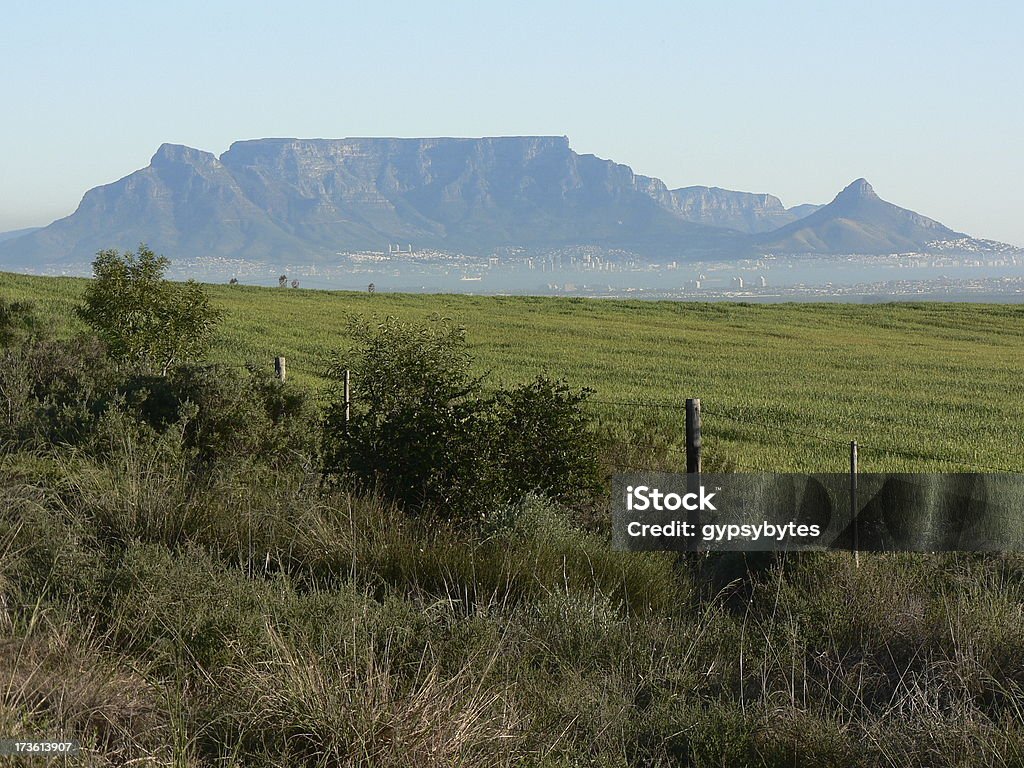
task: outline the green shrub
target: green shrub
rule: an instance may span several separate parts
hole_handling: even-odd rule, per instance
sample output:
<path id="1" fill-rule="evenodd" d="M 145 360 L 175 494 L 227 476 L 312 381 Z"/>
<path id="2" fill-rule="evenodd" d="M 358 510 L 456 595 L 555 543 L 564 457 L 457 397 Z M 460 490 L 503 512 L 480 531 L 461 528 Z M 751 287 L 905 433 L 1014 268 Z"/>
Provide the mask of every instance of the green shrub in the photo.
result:
<path id="1" fill-rule="evenodd" d="M 358 320 L 349 326 L 355 344 L 330 367 L 327 375 L 335 384 L 327 405 L 324 435 L 324 466 L 328 475 L 345 476 L 395 499 L 411 511 L 426 510 L 452 520 L 478 520 L 499 515 L 503 509 L 519 504 L 530 491 L 569 500 L 595 493 L 599 485 L 594 446 L 581 406 L 590 392 L 573 392 L 566 384 L 541 377 L 526 386 L 486 393 L 482 379 L 471 375 L 464 330 L 437 316 L 423 326 L 387 319 L 374 326 Z M 348 421 L 340 385 L 346 369 L 352 370 L 352 407 Z"/>
<path id="2" fill-rule="evenodd" d="M 198 460 L 206 467 L 236 461 L 257 462 L 276 467 L 294 464 L 311 465 L 316 451 L 316 410 L 305 392 L 253 367 L 243 373 L 221 366 L 180 366 L 165 376 L 139 375 L 127 380 L 124 390 L 127 401 L 133 403 L 139 416 L 152 427 L 162 431 L 180 422 L 185 446 L 196 451 Z"/>
<path id="3" fill-rule="evenodd" d="M 8 302 L 0 297 L 0 348 L 7 347 L 22 337 L 36 333 L 41 326 L 41 320 L 37 314 L 35 303 L 28 301 L 22 301 Z"/>
<path id="4" fill-rule="evenodd" d="M 52 339 L 33 333 L 21 337 L 0 352 L 0 440 L 22 446 L 42 447 L 63 444 L 77 444 L 86 437 L 116 391 L 120 381 L 118 373 L 109 365 L 104 346 L 95 337 L 82 336 L 69 340 Z"/>
<path id="5" fill-rule="evenodd" d="M 568 503 L 579 501 L 592 496 L 600 489 L 595 440 L 582 406 L 592 390 L 573 391 L 565 382 L 539 375 L 533 382 L 513 388 L 500 390 L 493 396 L 499 467 L 516 496 L 521 498 L 528 493 L 538 493 Z"/>
<path id="6" fill-rule="evenodd" d="M 222 314 L 210 304 L 208 296 L 194 280 L 179 285 L 163 278 L 170 261 L 140 244 L 137 253 L 108 250 L 100 251 L 93 263 L 94 278 L 85 291 L 83 304 L 78 315 L 95 330 L 108 346 L 113 357 L 138 370 L 166 374 L 172 367 L 202 359 Z"/>

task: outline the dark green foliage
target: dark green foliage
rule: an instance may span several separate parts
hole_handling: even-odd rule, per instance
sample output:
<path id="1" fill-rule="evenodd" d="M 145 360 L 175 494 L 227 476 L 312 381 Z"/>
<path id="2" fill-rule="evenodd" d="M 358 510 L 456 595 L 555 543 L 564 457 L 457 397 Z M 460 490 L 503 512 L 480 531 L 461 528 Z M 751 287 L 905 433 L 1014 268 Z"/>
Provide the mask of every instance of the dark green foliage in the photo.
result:
<path id="1" fill-rule="evenodd" d="M 347 475 L 370 487 L 378 486 L 387 495 L 414 509 L 428 507 L 462 520 L 479 514 L 485 504 L 500 506 L 506 501 L 488 454 L 488 432 L 479 379 L 470 376 L 464 331 L 439 318 L 422 328 L 389 318 L 376 326 L 355 321 L 349 328 L 355 345 L 330 369 L 329 376 L 340 386 L 346 368 L 352 369 L 353 405 L 350 422 L 346 423 L 341 390 L 336 386 L 326 411 L 324 442 L 326 472 Z"/>
<path id="2" fill-rule="evenodd" d="M 325 470 L 330 474 L 351 477 L 365 487 L 375 488 L 412 510 L 427 510 L 453 520 L 477 520 L 498 514 L 503 508 L 520 503 L 529 492 L 576 500 L 598 490 L 594 444 L 580 407 L 589 392 L 573 392 L 566 384 L 541 377 L 528 385 L 487 394 L 481 378 L 471 376 L 464 330 L 437 316 L 424 325 L 404 323 L 391 317 L 374 326 L 358 321 L 350 325 L 354 346 L 331 366 L 328 375 L 335 383 L 326 414 L 324 438 Z M 346 423 L 340 383 L 347 368 L 352 372 L 352 419 Z"/>
<path id="3" fill-rule="evenodd" d="M 93 263 L 94 278 L 86 290 L 79 316 L 95 330 L 107 345 L 113 357 L 140 371 L 166 374 L 172 367 L 201 359 L 207 349 L 221 314 L 213 307 L 203 289 L 193 281 L 177 285 L 163 278 L 169 261 L 141 244 L 136 253 L 107 250 L 99 252 Z"/>
<path id="4" fill-rule="evenodd" d="M 227 462 L 265 462 L 271 466 L 294 464 L 310 466 L 315 456 L 317 415 L 312 403 L 303 390 L 279 381 L 267 372 L 253 366 L 243 372 L 220 366 L 183 366 L 175 369 L 166 376 L 138 376 L 130 378 L 125 385 L 125 397 L 144 421 L 159 431 L 179 423 L 185 446 L 196 451 L 196 458 L 206 466 Z"/>
<path id="5" fill-rule="evenodd" d="M 107 359 L 105 347 L 93 336 L 80 336 L 69 340 L 48 338 L 41 331 L 22 335 L 0 350 L 0 440 L 22 445 L 76 444 L 86 437 L 96 419 L 116 391 L 120 378 Z"/>
<path id="6" fill-rule="evenodd" d="M 26 335 L 30 335 L 40 329 L 40 319 L 37 314 L 35 303 L 28 301 L 20 301 L 8 302 L 0 297 L 0 348 L 6 347 Z"/>
<path id="7" fill-rule="evenodd" d="M 183 447 L 206 469 L 239 462 L 274 467 L 293 465 L 313 469 L 316 453 L 318 415 L 308 395 L 300 388 L 287 384 L 254 367 L 242 372 L 218 366 L 183 366 L 166 375 L 132 374 L 112 364 L 102 343 L 93 336 L 80 336 L 68 341 L 30 336 L 0 350 L 0 441 L 39 448 L 63 444 L 76 446 L 91 453 L 108 453 L 109 446 L 120 441 L 103 422 L 119 412 L 116 430 L 147 428 L 156 436 L 167 430 L 180 430 Z"/>
<path id="8" fill-rule="evenodd" d="M 534 492 L 568 503 L 585 501 L 600 490 L 600 481 L 595 460 L 596 446 L 591 426 L 583 407 L 592 390 L 574 390 L 563 381 L 540 376 L 530 383 L 509 389 L 498 390 L 492 398 L 498 451 L 497 460 L 513 491 L 518 495 Z"/>

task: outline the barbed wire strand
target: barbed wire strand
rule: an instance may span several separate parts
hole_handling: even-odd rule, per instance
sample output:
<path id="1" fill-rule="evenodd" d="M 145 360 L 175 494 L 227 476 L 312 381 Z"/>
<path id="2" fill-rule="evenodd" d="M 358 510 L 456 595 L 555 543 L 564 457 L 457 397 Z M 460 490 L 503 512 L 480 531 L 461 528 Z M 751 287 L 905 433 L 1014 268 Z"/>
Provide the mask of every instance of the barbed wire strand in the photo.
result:
<path id="1" fill-rule="evenodd" d="M 798 436 L 837 446 L 848 446 L 851 441 L 814 432 L 771 423 L 762 418 L 745 417 L 712 408 L 702 407 L 701 411 L 704 415 L 758 428 L 769 434 L 776 432 L 793 436 Z M 1021 470 L 969 461 L 868 443 L 857 442 L 859 451 L 877 452 L 908 459 L 926 461 L 1000 473 L 1019 474 Z M 642 400 L 619 400 L 587 399 L 583 403 L 596 405 L 648 409 L 686 411 L 686 403 Z M 657 452 L 666 452 L 685 456 L 685 449 L 672 446 L 658 446 L 647 443 L 629 443 L 634 447 L 640 447 Z M 221 363 L 221 367 L 247 370 L 260 367 L 254 364 Z M 729 460 L 733 465 L 765 472 L 762 468 L 746 465 L 734 460 Z M 291 372 L 310 373 L 300 368 L 293 368 Z"/>
<path id="2" fill-rule="evenodd" d="M 590 404 L 603 405 L 622 406 L 640 408 L 668 409 L 675 410 L 685 410 L 686 406 L 674 403 L 647 401 L 635 401 L 629 400 L 623 401 L 588 399 L 583 402 Z"/>
<path id="3" fill-rule="evenodd" d="M 877 452 L 914 460 L 926 461 L 1000 473 L 1019 474 L 1021 470 L 1000 466 L 967 461 L 938 455 L 912 451 L 858 441 L 858 449 L 862 451 Z M 729 420 L 735 423 L 757 427 L 768 433 L 776 432 L 788 435 L 794 435 L 838 446 L 848 446 L 851 441 L 806 430 L 802 430 L 771 423 L 763 419 L 746 418 L 714 409 L 702 408 L 702 415 Z M 685 404 L 634 400 L 627 401 L 611 400 L 589 400 L 594 404 L 644 408 L 685 410 Z M 685 450 L 671 446 L 655 446 L 651 444 L 630 443 L 631 445 L 644 447 L 657 452 L 663 451 L 685 455 Z M 732 461 L 735 466 L 751 467 Z"/>

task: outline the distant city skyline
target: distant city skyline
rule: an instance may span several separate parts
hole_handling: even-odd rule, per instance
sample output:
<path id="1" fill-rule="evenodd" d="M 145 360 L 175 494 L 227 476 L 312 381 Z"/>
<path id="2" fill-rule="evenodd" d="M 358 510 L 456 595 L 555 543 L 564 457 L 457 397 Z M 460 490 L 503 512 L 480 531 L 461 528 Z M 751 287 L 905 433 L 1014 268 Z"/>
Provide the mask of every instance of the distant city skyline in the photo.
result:
<path id="1" fill-rule="evenodd" d="M 408 3 L 381 5 L 292 2 L 286 14 L 235 2 L 150 6 L 101 0 L 92 4 L 21 5 L 3 12 L 0 39 L 3 166 L 0 176 L 0 231 L 43 225 L 74 211 L 86 189 L 110 183 L 146 165 L 161 142 L 178 143 L 220 154 L 235 140 L 269 137 L 568 135 L 574 150 L 616 160 L 674 187 L 704 185 L 777 195 L 785 204 L 826 203 L 851 180 L 865 176 L 883 197 L 971 235 L 1024 245 L 1021 181 L 1024 176 L 1024 105 L 1017 96 L 1024 69 L 1018 31 L 1024 27 L 1024 8 L 1012 4 L 870 3 L 842 7 L 809 2 L 709 4 L 522 3 L 506 6 L 452 1 L 442 7 Z"/>

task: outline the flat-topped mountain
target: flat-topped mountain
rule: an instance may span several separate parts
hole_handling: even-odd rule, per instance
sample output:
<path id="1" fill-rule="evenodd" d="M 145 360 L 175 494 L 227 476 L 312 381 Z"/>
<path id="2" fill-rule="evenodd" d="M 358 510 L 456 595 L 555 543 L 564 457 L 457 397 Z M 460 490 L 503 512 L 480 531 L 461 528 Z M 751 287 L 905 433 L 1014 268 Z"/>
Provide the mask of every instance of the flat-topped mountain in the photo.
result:
<path id="1" fill-rule="evenodd" d="M 713 247 L 729 235 L 667 211 L 655 197 L 669 192 L 660 181 L 635 174 L 626 166 L 571 151 L 566 137 L 507 137 L 478 139 L 373 139 L 307 140 L 279 139 L 236 142 L 220 159 L 244 193 L 284 229 L 330 252 L 348 249 L 382 249 L 385 242 L 405 242 L 436 249 L 478 250 L 502 246 L 546 246 L 585 243 L 652 249 L 692 239 L 699 247 Z"/>
<path id="2" fill-rule="evenodd" d="M 566 136 L 467 138 L 264 139 L 235 142 L 221 157 L 182 145 L 162 144 L 148 166 L 117 181 L 88 191 L 75 213 L 38 230 L 0 242 L 0 264 L 88 261 L 101 248 L 131 249 L 141 242 L 173 258 L 229 257 L 268 262 L 322 262 L 349 251 L 385 251 L 389 243 L 481 255 L 504 245 L 539 249 L 586 245 L 626 250 L 654 259 L 723 258 L 755 255 L 762 252 L 873 253 L 913 250 L 935 240 L 962 236 L 933 221 L 880 200 L 863 180 L 854 183 L 828 205 L 785 208 L 778 197 L 706 187 L 668 188 L 661 180 L 634 173 L 628 166 L 571 150 Z"/>

